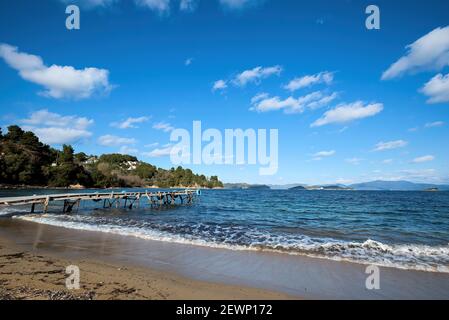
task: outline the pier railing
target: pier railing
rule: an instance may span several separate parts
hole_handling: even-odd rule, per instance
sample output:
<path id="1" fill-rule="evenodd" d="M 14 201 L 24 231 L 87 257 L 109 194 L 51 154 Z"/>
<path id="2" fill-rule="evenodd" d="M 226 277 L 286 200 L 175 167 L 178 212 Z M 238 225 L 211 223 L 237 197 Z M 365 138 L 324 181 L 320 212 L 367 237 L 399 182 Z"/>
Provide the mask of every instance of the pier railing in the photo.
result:
<path id="1" fill-rule="evenodd" d="M 133 207 L 140 207 L 140 199 L 146 199 L 150 205 L 161 206 L 189 204 L 193 203 L 196 197 L 200 195 L 200 190 L 194 190 L 188 189 L 182 191 L 134 192 L 118 192 L 114 191 L 108 192 L 55 194 L 0 198 L 0 207 L 5 206 L 20 206 L 31 205 L 31 213 L 35 213 L 36 205 L 42 205 L 42 212 L 47 213 L 50 204 L 54 202 L 63 202 L 63 213 L 71 212 L 75 208 L 79 208 L 81 202 L 86 201 L 103 202 L 103 208 L 113 208 L 111 207 L 133 209 Z"/>

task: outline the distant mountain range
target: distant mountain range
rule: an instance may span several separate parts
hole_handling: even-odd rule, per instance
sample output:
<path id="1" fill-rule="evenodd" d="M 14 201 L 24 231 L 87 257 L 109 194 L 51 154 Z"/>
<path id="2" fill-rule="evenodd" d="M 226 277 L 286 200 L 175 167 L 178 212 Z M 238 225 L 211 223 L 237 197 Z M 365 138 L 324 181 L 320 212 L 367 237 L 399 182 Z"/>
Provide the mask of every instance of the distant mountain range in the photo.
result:
<path id="1" fill-rule="evenodd" d="M 425 183 L 415 183 L 407 181 L 383 181 L 377 180 L 379 181 L 375 181 L 363 183 L 353 184 L 348 186 L 356 190 L 379 190 L 379 191 L 383 190 L 396 191 L 416 191 L 436 189 L 440 191 L 449 191 L 449 185 L 423 184 Z"/>
<path id="2" fill-rule="evenodd" d="M 298 184 L 276 185 L 264 185 L 240 183 L 229 184 L 225 184 L 225 189 L 257 189 L 296 190 L 348 190 L 393 191 L 449 191 L 449 185 L 443 185 L 419 183 L 415 183 L 407 181 L 384 181 L 378 180 L 369 182 L 346 185 L 339 184 L 331 185 L 313 185 Z"/>

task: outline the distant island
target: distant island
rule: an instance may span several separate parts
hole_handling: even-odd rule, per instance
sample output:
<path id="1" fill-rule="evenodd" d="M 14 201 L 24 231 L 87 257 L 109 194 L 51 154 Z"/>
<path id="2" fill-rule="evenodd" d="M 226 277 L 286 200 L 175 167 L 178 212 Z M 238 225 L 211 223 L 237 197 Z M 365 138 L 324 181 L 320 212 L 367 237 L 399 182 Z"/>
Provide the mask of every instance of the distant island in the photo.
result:
<path id="1" fill-rule="evenodd" d="M 256 184 L 238 183 L 225 183 L 224 186 L 225 189 L 254 189 L 265 190 L 269 190 L 271 189 L 269 186 L 265 185 Z"/>
<path id="2" fill-rule="evenodd" d="M 328 185 L 315 185 L 297 184 L 275 185 L 265 185 L 241 183 L 224 184 L 225 189 L 258 189 L 269 190 L 267 189 L 276 190 L 302 190 L 317 191 L 321 190 L 326 191 L 401 191 L 424 191 L 428 192 L 449 191 L 449 185 L 437 185 L 433 184 L 417 183 L 406 181 L 385 181 L 378 180 L 374 181 L 347 185 L 338 184 Z"/>
<path id="3" fill-rule="evenodd" d="M 294 186 L 296 187 L 291 187 L 287 189 L 289 190 L 306 190 L 308 189 L 304 186 Z"/>
<path id="4" fill-rule="evenodd" d="M 179 167 L 166 170 L 138 160 L 135 156 L 119 154 L 89 155 L 82 152 L 76 153 L 71 145 L 64 145 L 60 151 L 42 143 L 33 132 L 22 130 L 18 125 L 8 126 L 8 131 L 5 135 L 0 131 L 0 187 L 44 187 L 67 188 L 104 188 L 127 187 L 148 187 L 171 188 L 176 187 L 223 188 L 223 183 L 215 176 L 207 177 L 203 175 L 194 174 L 191 170 Z"/>
<path id="5" fill-rule="evenodd" d="M 325 185 L 321 186 L 298 186 L 290 188 L 288 189 L 291 190 L 332 190 L 336 191 L 341 190 L 353 190 L 353 188 L 345 186 L 337 185 Z"/>

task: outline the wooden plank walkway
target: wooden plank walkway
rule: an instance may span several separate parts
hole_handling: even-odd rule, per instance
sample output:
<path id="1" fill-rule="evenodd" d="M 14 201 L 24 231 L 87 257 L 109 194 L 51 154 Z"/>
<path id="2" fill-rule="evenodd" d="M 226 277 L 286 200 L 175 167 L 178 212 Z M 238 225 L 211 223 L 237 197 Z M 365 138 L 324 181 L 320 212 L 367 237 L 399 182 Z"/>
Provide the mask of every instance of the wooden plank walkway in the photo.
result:
<path id="1" fill-rule="evenodd" d="M 140 206 L 140 199 L 145 198 L 152 205 L 164 205 L 189 204 L 193 202 L 195 197 L 200 195 L 200 190 L 195 190 L 187 189 L 182 191 L 164 192 L 129 192 L 79 193 L 57 194 L 38 195 L 15 197 L 6 197 L 0 198 L 0 207 L 5 206 L 18 206 L 31 205 L 31 212 L 34 213 L 36 205 L 42 205 L 44 214 L 48 211 L 49 205 L 53 202 L 64 202 L 63 212 L 71 212 L 75 206 L 79 207 L 81 201 L 91 201 L 98 202 L 103 201 L 103 208 L 121 207 L 121 202 L 124 202 L 124 208 L 132 209 L 134 205 Z"/>

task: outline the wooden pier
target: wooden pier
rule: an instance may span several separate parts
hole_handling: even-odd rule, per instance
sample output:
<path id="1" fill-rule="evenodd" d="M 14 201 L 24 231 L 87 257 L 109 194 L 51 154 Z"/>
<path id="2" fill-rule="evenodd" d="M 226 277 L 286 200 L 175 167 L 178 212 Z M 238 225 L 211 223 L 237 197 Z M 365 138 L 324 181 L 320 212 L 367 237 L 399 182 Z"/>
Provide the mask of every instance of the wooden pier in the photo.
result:
<path id="1" fill-rule="evenodd" d="M 104 202 L 102 208 L 120 208 L 133 209 L 133 207 L 139 207 L 141 199 L 146 199 L 151 206 L 164 206 L 188 204 L 192 204 L 196 197 L 200 195 L 200 190 L 188 190 L 168 192 L 128 192 L 88 193 L 77 193 L 59 194 L 39 195 L 15 197 L 4 198 L 0 198 L 0 207 L 11 206 L 20 206 L 31 205 L 31 213 L 35 213 L 36 209 L 36 205 L 42 205 L 42 213 L 47 213 L 51 203 L 55 202 L 59 202 L 63 203 L 63 213 L 71 213 L 75 208 L 78 209 L 82 201 Z"/>

